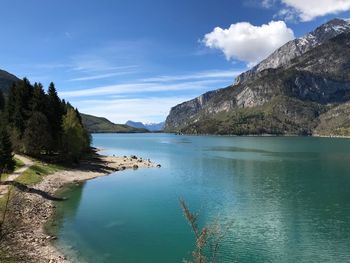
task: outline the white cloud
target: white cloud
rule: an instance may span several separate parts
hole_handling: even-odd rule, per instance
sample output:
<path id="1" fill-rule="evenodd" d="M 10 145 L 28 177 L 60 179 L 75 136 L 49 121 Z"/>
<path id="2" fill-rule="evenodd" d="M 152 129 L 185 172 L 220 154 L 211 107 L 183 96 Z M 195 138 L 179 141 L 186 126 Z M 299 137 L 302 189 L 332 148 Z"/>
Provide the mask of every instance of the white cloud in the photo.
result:
<path id="1" fill-rule="evenodd" d="M 294 39 L 294 32 L 282 21 L 272 21 L 267 24 L 264 24 L 260 26 L 255 26 L 247 22 L 242 22 L 231 25 L 228 29 L 224 29 L 217 27 L 211 32 L 205 35 L 203 41 L 207 47 L 221 50 L 227 59 L 237 59 L 246 62 L 251 65 L 256 63 L 265 58 L 275 50 L 290 40 Z"/>
<path id="2" fill-rule="evenodd" d="M 290 8 L 297 14 L 301 21 L 310 21 L 317 17 L 326 15 L 331 14 L 335 14 L 346 11 L 350 10 L 350 0 L 306 0 L 308 1 L 302 0 L 282 0 L 282 4 L 283 3 Z"/>
<path id="3" fill-rule="evenodd" d="M 260 5 L 266 8 L 281 7 L 276 16 L 288 21 L 300 21 L 305 22 L 310 21 L 318 17 L 332 14 L 336 14 L 350 10 L 350 0 L 293 0 L 261 0 Z"/>

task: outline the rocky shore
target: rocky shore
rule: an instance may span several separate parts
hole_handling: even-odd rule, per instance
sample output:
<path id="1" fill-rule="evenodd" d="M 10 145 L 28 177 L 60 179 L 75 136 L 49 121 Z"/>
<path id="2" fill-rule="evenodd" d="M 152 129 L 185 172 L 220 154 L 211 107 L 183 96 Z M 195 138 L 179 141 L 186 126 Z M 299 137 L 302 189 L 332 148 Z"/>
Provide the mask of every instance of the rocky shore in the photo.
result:
<path id="1" fill-rule="evenodd" d="M 0 262 L 57 263 L 65 263 L 70 262 L 54 245 L 52 241 L 57 237 L 48 235 L 44 228 L 45 225 L 53 215 L 55 210 L 55 204 L 54 197 L 56 193 L 66 185 L 72 183 L 77 183 L 98 177 L 107 175 L 113 172 L 129 169 L 160 167 L 149 160 L 142 159 L 135 156 L 123 157 L 96 155 L 82 162 L 77 168 L 64 170 L 45 176 L 43 181 L 32 187 L 40 193 L 46 193 L 44 195 L 13 190 L 12 197 L 10 203 L 10 210 L 7 219 L 5 228 L 7 232 L 0 244 L 0 248 L 3 254 L 8 255 L 0 258 Z M 11 261 L 10 258 L 15 258 L 15 261 Z"/>

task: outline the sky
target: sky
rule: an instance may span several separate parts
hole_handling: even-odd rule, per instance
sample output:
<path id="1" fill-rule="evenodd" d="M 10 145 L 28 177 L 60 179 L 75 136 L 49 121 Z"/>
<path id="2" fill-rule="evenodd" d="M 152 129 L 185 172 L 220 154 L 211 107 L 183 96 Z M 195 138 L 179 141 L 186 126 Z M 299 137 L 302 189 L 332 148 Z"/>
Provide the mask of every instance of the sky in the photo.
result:
<path id="1" fill-rule="evenodd" d="M 350 17 L 350 0 L 162 0 L 0 0 L 1 5 L 0 14 L 0 68 L 10 72 L 21 78 L 26 77 L 33 83 L 41 82 L 46 88 L 51 81 L 55 83 L 60 96 L 68 101 L 84 113 L 106 117 L 116 123 L 124 123 L 128 120 L 148 122 L 159 122 L 165 120 L 170 108 L 182 102 L 193 98 L 207 91 L 231 85 L 237 75 L 253 66 L 283 44 L 312 30 L 319 25 L 335 17 L 346 18 Z"/>

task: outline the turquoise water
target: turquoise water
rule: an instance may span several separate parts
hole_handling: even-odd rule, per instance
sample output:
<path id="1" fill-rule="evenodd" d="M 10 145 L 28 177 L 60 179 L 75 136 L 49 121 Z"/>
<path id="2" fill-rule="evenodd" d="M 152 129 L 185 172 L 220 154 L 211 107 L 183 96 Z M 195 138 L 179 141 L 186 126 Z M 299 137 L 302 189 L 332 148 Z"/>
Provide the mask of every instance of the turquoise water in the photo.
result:
<path id="1" fill-rule="evenodd" d="M 193 211 L 200 211 L 201 224 L 221 224 L 225 228 L 230 225 L 222 244 L 220 262 L 350 262 L 350 140 L 338 139 L 295 137 L 241 137 L 179 136 L 164 134 L 95 134 L 93 138 L 94 146 L 106 149 L 105 154 L 128 155 L 135 154 L 162 164 L 162 168 L 131 170 L 92 180 L 68 192 L 69 200 L 60 204 L 58 209 L 62 216 L 58 232 L 58 245 L 78 261 L 93 263 L 106 262 L 135 263 L 181 262 L 185 258 L 189 258 L 193 247 L 193 236 L 182 214 L 178 200 L 183 197 Z"/>

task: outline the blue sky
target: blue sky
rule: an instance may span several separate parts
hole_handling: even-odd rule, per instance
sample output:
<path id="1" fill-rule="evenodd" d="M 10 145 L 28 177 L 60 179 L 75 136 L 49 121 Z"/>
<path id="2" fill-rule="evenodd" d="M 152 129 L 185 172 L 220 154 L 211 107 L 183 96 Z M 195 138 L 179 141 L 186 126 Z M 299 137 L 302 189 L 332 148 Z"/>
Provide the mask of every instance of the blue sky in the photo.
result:
<path id="1" fill-rule="evenodd" d="M 122 123 L 129 119 L 147 122 L 155 122 L 164 120 L 172 106 L 197 96 L 207 91 L 227 86 L 233 82 L 236 75 L 258 62 L 274 49 L 292 38 L 301 36 L 329 19 L 336 17 L 350 17 L 350 1 L 338 0 L 312 0 L 308 1 L 294 0 L 139 0 L 98 0 L 50 0 L 1 0 L 0 29 L 1 35 L 0 48 L 1 68 L 21 77 L 27 76 L 31 82 L 41 81 L 46 87 L 51 80 L 55 83 L 61 97 L 68 100 L 82 112 L 106 117 L 115 122 Z"/>

